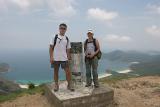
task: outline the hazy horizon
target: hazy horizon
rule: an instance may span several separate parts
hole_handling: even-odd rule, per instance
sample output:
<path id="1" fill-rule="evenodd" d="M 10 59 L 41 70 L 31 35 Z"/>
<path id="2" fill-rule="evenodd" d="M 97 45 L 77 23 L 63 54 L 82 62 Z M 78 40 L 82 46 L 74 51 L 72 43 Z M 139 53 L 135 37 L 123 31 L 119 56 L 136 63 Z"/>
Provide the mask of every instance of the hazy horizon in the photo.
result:
<path id="1" fill-rule="evenodd" d="M 0 55 L 3 54 L 8 53 L 6 54 L 11 53 L 9 54 L 15 53 L 24 54 L 28 54 L 27 52 L 31 52 L 29 54 L 33 53 L 35 54 L 37 51 L 37 55 L 39 52 L 43 52 L 48 54 L 49 56 L 49 49 L 48 48 L 46 49 L 16 49 L 4 50 L 6 49 L 2 50 L 1 49 L 1 54 Z M 147 54 L 152 53 L 160 53 L 160 51 L 158 50 L 131 50 L 127 49 L 129 50 L 117 49 L 110 49 L 108 50 L 102 50 L 103 53 L 108 53 L 116 51 L 128 52 L 132 52 L 145 53 Z"/>

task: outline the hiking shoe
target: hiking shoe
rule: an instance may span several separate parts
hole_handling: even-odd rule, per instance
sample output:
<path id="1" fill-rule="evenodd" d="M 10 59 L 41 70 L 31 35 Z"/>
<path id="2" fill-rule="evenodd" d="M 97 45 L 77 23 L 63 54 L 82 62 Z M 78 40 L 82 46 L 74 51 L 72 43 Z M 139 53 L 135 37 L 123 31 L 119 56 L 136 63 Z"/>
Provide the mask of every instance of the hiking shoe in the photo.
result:
<path id="1" fill-rule="evenodd" d="M 73 92 L 76 90 L 73 88 L 69 88 L 68 86 L 68 90 L 72 91 Z"/>
<path id="2" fill-rule="evenodd" d="M 75 92 L 75 90 L 72 85 L 71 82 L 69 82 L 67 88 L 69 90 L 73 92 L 74 90 Z"/>
<path id="3" fill-rule="evenodd" d="M 54 92 L 57 92 L 59 90 L 59 86 L 60 85 L 56 84 L 54 86 Z"/>
<path id="4" fill-rule="evenodd" d="M 94 85 L 95 88 L 99 88 L 99 85 Z"/>
<path id="5" fill-rule="evenodd" d="M 86 84 L 85 87 L 90 87 L 92 85 L 90 84 Z"/>

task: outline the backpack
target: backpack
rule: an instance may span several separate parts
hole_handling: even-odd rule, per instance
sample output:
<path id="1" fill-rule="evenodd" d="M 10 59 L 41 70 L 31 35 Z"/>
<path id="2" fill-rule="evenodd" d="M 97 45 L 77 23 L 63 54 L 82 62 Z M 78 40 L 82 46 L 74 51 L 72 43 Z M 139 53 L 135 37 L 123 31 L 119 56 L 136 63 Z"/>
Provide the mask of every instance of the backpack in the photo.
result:
<path id="1" fill-rule="evenodd" d="M 58 37 L 58 34 L 56 34 L 54 39 L 54 43 L 53 48 L 55 47 Z M 67 48 L 69 41 L 68 37 L 66 36 L 67 43 L 66 48 L 67 50 Z"/>
<path id="2" fill-rule="evenodd" d="M 102 54 L 101 49 L 96 55 L 99 61 L 101 58 Z M 95 51 L 97 51 L 96 39 L 94 37 L 93 40 L 93 44 L 95 48 Z M 88 44 L 88 39 L 86 39 L 85 44 L 84 48 L 85 46 L 84 50 L 86 50 L 87 42 Z"/>

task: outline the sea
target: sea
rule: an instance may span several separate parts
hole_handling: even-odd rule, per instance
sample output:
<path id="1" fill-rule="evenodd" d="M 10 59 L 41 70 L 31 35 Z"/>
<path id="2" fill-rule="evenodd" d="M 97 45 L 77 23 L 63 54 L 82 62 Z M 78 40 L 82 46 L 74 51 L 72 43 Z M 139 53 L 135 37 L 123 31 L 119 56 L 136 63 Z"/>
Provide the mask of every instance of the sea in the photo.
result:
<path id="1" fill-rule="evenodd" d="M 21 51 L 16 51 L 0 52 L 0 63 L 7 63 L 11 66 L 10 67 L 9 71 L 5 73 L 1 73 L 0 76 L 4 77 L 10 80 L 12 80 L 18 83 L 23 84 L 33 83 L 38 84 L 49 82 L 53 81 L 53 70 L 49 62 L 49 54 L 48 50 L 25 50 Z M 118 71 L 122 71 L 128 69 L 129 67 L 129 63 L 114 61 L 110 61 L 106 59 L 101 59 L 99 62 L 98 71 L 99 75 L 101 75 L 106 74 L 106 70 L 109 69 L 111 69 L 118 72 Z M 65 72 L 61 69 L 60 68 L 59 75 L 59 79 L 61 80 L 65 80 Z M 81 72 L 85 72 L 85 70 L 84 70 Z"/>

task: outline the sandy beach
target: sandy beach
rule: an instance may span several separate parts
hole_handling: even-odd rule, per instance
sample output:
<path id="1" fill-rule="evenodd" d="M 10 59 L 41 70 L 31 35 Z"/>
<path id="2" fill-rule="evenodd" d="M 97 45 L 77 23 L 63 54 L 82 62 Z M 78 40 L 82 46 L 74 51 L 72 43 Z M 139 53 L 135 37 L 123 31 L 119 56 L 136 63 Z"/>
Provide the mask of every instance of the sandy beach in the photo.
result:
<path id="1" fill-rule="evenodd" d="M 125 69 L 127 70 L 117 71 L 119 73 L 128 73 L 133 71 L 129 69 Z"/>
<path id="2" fill-rule="evenodd" d="M 113 75 L 111 74 L 105 73 L 107 74 L 99 74 L 99 78 L 98 76 L 99 79 L 107 77 Z"/>
<path id="3" fill-rule="evenodd" d="M 27 89 L 28 89 L 28 85 L 20 84 L 19 83 L 20 88 Z M 38 86 L 40 85 L 36 85 L 34 86 Z"/>

